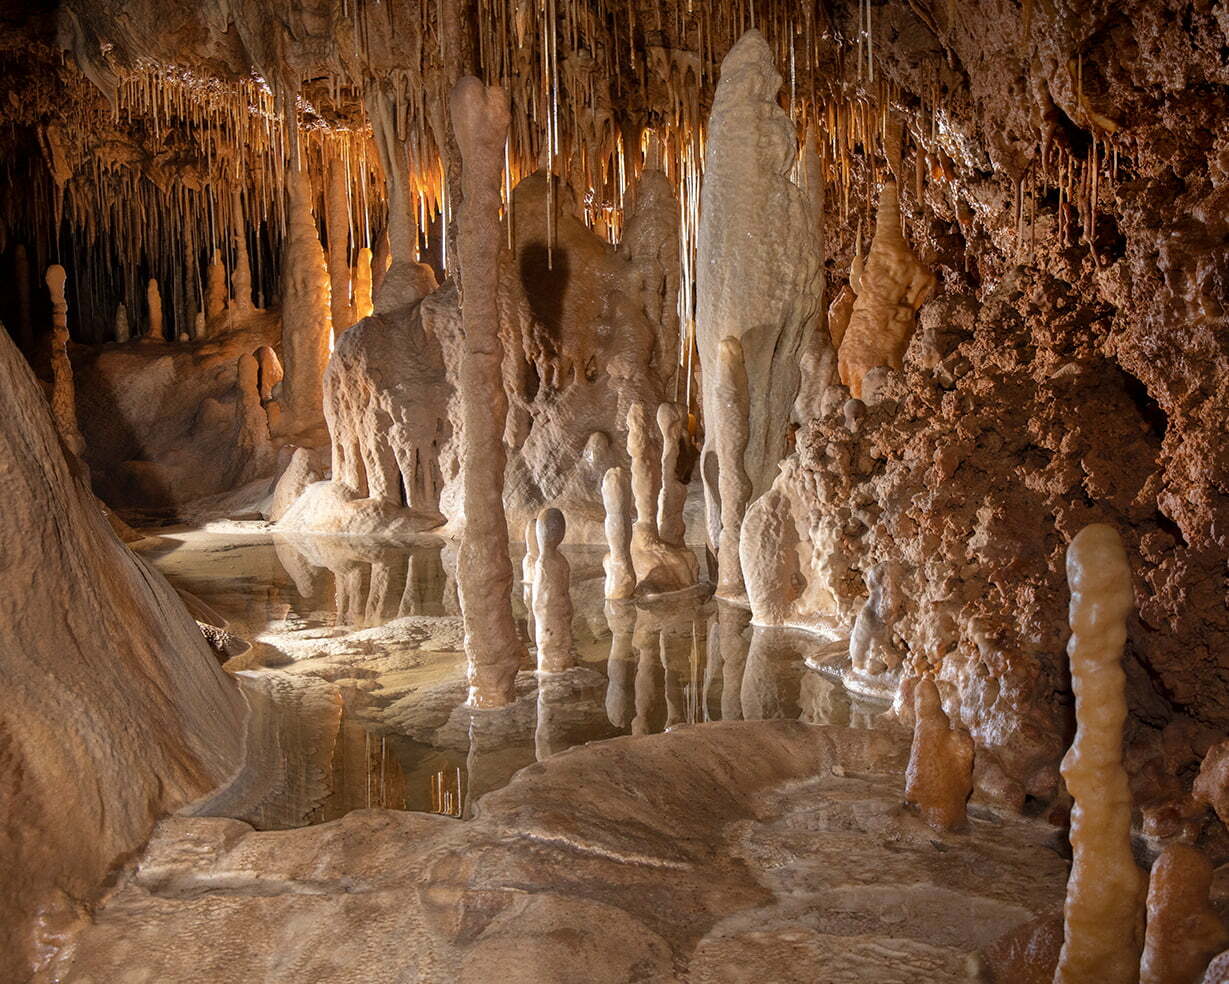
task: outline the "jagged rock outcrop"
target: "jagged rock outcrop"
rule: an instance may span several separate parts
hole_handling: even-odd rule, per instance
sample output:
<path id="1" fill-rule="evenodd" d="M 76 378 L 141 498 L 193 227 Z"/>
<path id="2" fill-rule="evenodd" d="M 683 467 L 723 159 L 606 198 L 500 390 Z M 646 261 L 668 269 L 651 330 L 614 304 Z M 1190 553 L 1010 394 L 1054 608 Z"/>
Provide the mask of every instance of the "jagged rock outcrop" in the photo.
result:
<path id="1" fill-rule="evenodd" d="M 4 560 L 0 565 L 0 686 L 5 694 L 0 715 L 0 859 L 5 875 L 0 885 L 0 978 L 24 981 L 31 964 L 45 959 L 64 931 L 81 919 L 110 869 L 142 844 L 157 818 L 202 795 L 240 766 L 244 705 L 234 685 L 219 668 L 198 627 L 170 586 L 121 543 L 67 461 L 44 401 L 27 366 L 6 335 L 0 332 L 0 521 Z"/>

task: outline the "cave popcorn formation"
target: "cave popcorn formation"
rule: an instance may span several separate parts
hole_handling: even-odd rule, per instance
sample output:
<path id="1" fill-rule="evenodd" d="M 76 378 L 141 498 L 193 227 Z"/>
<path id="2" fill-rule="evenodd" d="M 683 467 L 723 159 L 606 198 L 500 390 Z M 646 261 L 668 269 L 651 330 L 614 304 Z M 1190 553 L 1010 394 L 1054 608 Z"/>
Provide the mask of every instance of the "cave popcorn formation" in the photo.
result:
<path id="1" fill-rule="evenodd" d="M 115 980 L 290 981 L 789 981 L 1228 982 L 1229 737 L 1225 428 L 1229 34 L 1217 5 L 984 5 L 886 0 L 665 2 L 455 0 L 205 5 L 16 0 L 1 19 L 0 186 L 0 658 L 0 980 L 81 984 Z"/>

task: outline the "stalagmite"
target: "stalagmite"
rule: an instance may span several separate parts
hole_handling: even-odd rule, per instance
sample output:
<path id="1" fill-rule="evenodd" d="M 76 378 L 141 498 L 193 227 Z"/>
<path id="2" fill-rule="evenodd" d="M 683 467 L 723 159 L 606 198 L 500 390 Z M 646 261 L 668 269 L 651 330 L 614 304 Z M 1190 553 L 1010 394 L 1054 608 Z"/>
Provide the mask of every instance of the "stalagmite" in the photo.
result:
<path id="1" fill-rule="evenodd" d="M 532 614 L 533 602 L 533 588 L 534 572 L 538 555 L 537 517 L 527 520 L 525 531 L 525 553 L 522 559 L 522 585 L 523 599 L 527 610 Z"/>
<path id="2" fill-rule="evenodd" d="M 799 364 L 804 341 L 821 313 L 821 259 L 812 200 L 787 177 L 797 158 L 795 126 L 776 102 L 781 83 L 770 48 L 758 30 L 744 34 L 725 56 L 709 122 L 698 232 L 696 337 L 703 374 L 703 403 L 706 429 L 704 459 L 719 455 L 727 425 L 747 427 L 744 467 L 751 489 L 744 502 L 761 494 L 772 482 L 786 450 L 790 413 L 800 382 Z M 715 410 L 718 405 L 719 347 L 731 335 L 742 343 L 752 412 L 745 424 Z M 718 515 L 725 513 L 723 494 L 712 484 L 717 472 L 707 461 L 703 464 L 710 545 L 719 539 Z M 726 585 L 730 589 L 737 559 L 737 545 L 726 552 Z"/>
<path id="3" fill-rule="evenodd" d="M 157 342 L 165 341 L 162 300 L 157 279 L 151 278 L 148 282 L 146 291 L 147 305 L 148 327 L 143 340 Z"/>
<path id="4" fill-rule="evenodd" d="M 534 564 L 533 585 L 533 612 L 538 671 L 552 673 L 561 672 L 575 665 L 571 624 L 573 612 L 570 594 L 570 565 L 559 549 L 567 529 L 564 516 L 557 508 L 549 507 L 541 511 L 536 523 L 537 556 Z"/>
<path id="5" fill-rule="evenodd" d="M 679 451 L 684 432 L 682 410 L 677 404 L 663 403 L 657 410 L 657 422 L 662 442 L 661 483 L 657 507 L 658 534 L 663 542 L 680 547 L 684 544 L 685 529 L 683 513 L 687 489 L 677 476 Z"/>
<path id="6" fill-rule="evenodd" d="M 227 292 L 226 276 L 220 249 L 215 249 L 212 254 L 211 261 L 207 269 L 206 280 L 206 313 L 207 321 L 211 321 L 222 315 L 226 308 Z"/>
<path id="7" fill-rule="evenodd" d="M 513 699 L 515 676 L 525 654 L 517 635 L 511 609 L 512 572 L 502 494 L 506 455 L 503 438 L 508 406 L 501 373 L 503 354 L 496 299 L 498 256 L 502 241 L 499 217 L 503 149 L 509 121 L 508 97 L 500 87 L 484 87 L 477 78 L 465 77 L 454 86 L 451 96 L 452 121 L 462 157 L 462 200 L 457 221 L 461 269 L 461 311 L 466 345 L 460 384 L 464 430 L 463 493 L 466 522 L 458 563 L 458 580 L 464 621 L 470 701 L 477 706 L 500 706 Z"/>
<path id="8" fill-rule="evenodd" d="M 125 305 L 121 302 L 117 307 L 114 320 L 114 331 L 115 341 L 122 344 L 128 342 L 130 337 L 130 329 Z"/>
<path id="9" fill-rule="evenodd" d="M 64 268 L 57 263 L 48 267 L 45 276 L 51 299 L 52 323 L 51 357 L 53 377 L 51 404 L 53 418 L 62 441 L 71 453 L 79 457 L 84 453 L 85 445 L 78 426 L 72 369 L 67 350 L 69 336 L 65 287 L 67 277 Z"/>
<path id="10" fill-rule="evenodd" d="M 290 166 L 286 172 L 288 225 L 284 249 L 282 277 L 282 350 L 285 374 L 281 404 L 290 428 L 301 431 L 317 425 L 323 421 L 323 374 L 328 363 L 331 324 L 329 280 L 311 209 L 310 185 L 305 171 Z"/>
<path id="11" fill-rule="evenodd" d="M 801 574 L 799 569 L 798 536 L 789 501 L 786 495 L 774 486 L 767 491 L 748 508 L 741 524 L 739 539 L 740 571 L 754 623 L 763 626 L 781 626 L 789 623 L 800 592 Z"/>
<path id="12" fill-rule="evenodd" d="M 720 596 L 736 597 L 744 592 L 740 552 L 741 525 L 752 491 L 752 483 L 743 466 L 750 432 L 748 380 L 742 345 L 736 337 L 728 336 L 721 341 L 717 354 L 710 406 L 712 417 L 720 421 L 715 447 L 718 464 L 718 487 L 721 505 L 717 592 Z"/>
<path id="13" fill-rule="evenodd" d="M 1213 866 L 1201 851 L 1189 846 L 1176 843 L 1168 845 L 1152 866 L 1147 897 L 1147 925 L 1143 955 L 1140 966 L 1140 984 L 1191 984 L 1199 979 L 1211 959 L 1229 943 L 1229 934 L 1209 899 L 1213 876 Z"/>
<path id="14" fill-rule="evenodd" d="M 966 803 L 972 791 L 974 744 L 968 732 L 958 725 L 953 726 L 943 710 L 938 690 L 933 679 L 927 675 L 917 682 L 914 694 L 915 723 L 911 751 L 906 773 L 905 800 L 917 808 L 924 821 L 936 831 L 950 831 L 962 827 L 966 821 Z"/>
<path id="15" fill-rule="evenodd" d="M 630 494 L 626 471 L 619 466 L 607 470 L 602 482 L 602 496 L 605 509 L 605 529 L 608 551 L 603 561 L 605 576 L 605 597 L 609 599 L 628 599 L 635 593 L 636 582 L 631 554 L 632 520 Z"/>
<path id="16" fill-rule="evenodd" d="M 841 380 L 855 397 L 861 397 L 863 376 L 873 368 L 883 365 L 900 371 L 904 354 L 914 330 L 917 311 L 935 289 L 936 277 L 915 256 L 903 236 L 896 184 L 890 181 L 884 184 L 880 197 L 874 237 L 857 285 L 850 281 L 856 294 L 849 316 L 848 324 L 839 343 L 838 363 Z"/>
<path id="17" fill-rule="evenodd" d="M 664 543 L 658 532 L 656 506 L 661 464 L 646 408 L 642 403 L 634 403 L 628 413 L 628 453 L 631 460 L 631 484 L 636 516 L 632 531 L 631 554 L 638 590 L 651 594 L 659 594 L 683 589 L 694 584 L 698 567 L 694 557 L 687 548 Z"/>
<path id="18" fill-rule="evenodd" d="M 359 250 L 353 274 L 354 292 L 354 317 L 356 321 L 370 316 L 373 310 L 372 293 L 372 250 L 365 246 Z"/>
<path id="19" fill-rule="evenodd" d="M 351 287 L 351 270 L 349 262 L 349 204 L 343 163 L 335 158 L 328 161 L 325 204 L 328 244 L 328 268 L 331 287 L 331 315 L 334 331 L 338 336 L 357 321 L 350 299 Z"/>
<path id="20" fill-rule="evenodd" d="M 241 314 L 249 313 L 253 308 L 251 272 L 242 197 L 237 189 L 233 196 L 233 214 L 235 226 L 234 238 L 235 260 L 231 281 L 234 311 Z"/>
<path id="21" fill-rule="evenodd" d="M 1062 763 L 1062 774 L 1073 800 L 1070 835 L 1073 861 L 1066 891 L 1064 943 L 1054 984 L 1133 984 L 1138 980 L 1140 954 L 1143 942 L 1144 881 L 1131 852 L 1131 801 L 1127 775 L 1121 762 L 1123 726 L 1127 712 L 1122 654 L 1126 638 L 1126 622 L 1133 605 L 1131 574 L 1121 541 L 1112 526 L 1095 523 L 1081 530 L 1067 550 L 1067 575 L 1071 593 L 1069 619 L 1072 634 L 1067 648 L 1076 703 L 1077 734 Z"/>
<path id="22" fill-rule="evenodd" d="M 207 335 L 207 322 L 205 313 L 202 311 L 198 311 L 195 316 L 194 320 L 192 337 L 197 340 L 204 339 Z"/>

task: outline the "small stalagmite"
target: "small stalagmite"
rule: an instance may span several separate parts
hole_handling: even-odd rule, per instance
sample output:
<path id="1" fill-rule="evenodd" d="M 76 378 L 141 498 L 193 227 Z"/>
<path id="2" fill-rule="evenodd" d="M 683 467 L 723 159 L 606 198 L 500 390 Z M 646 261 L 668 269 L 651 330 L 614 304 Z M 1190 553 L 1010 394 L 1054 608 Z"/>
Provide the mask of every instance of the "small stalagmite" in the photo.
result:
<path id="1" fill-rule="evenodd" d="M 310 184 L 305 171 L 288 167 L 286 181 L 288 213 L 282 272 L 283 296 L 282 348 L 285 374 L 281 404 L 290 427 L 298 430 L 307 429 L 323 421 L 323 374 L 328 363 L 331 327 L 329 282 L 324 257 L 312 213 Z"/>
<path id="2" fill-rule="evenodd" d="M 1152 866 L 1147 898 L 1147 925 L 1143 955 L 1140 966 L 1140 984 L 1192 984 L 1199 979 L 1211 959 L 1229 943 L 1229 937 L 1219 916 L 1208 901 L 1214 872 L 1212 865 L 1202 852 L 1190 846 L 1175 843 L 1167 846 Z"/>
<path id="3" fill-rule="evenodd" d="M 935 681 L 928 676 L 917 682 L 914 695 L 915 722 L 913 739 L 906 775 L 905 799 L 915 806 L 926 823 L 936 831 L 950 831 L 962 827 L 966 821 L 966 803 L 973 789 L 972 776 L 975 744 L 968 732 L 960 726 L 952 726 L 943 708 Z"/>
<path id="4" fill-rule="evenodd" d="M 602 496 L 605 509 L 605 529 L 608 551 L 603 561 L 605 576 L 605 597 L 609 599 L 628 599 L 635 593 L 636 583 L 631 554 L 632 522 L 629 486 L 626 471 L 620 467 L 614 467 L 607 470 L 602 482 Z"/>
<path id="5" fill-rule="evenodd" d="M 84 453 L 85 445 L 78 424 L 75 400 L 75 387 L 67 348 L 69 337 L 65 288 L 67 276 L 62 265 L 55 264 L 48 267 L 44 277 L 50 293 L 52 313 L 52 330 L 51 357 L 53 380 L 51 403 L 52 413 L 57 429 L 64 444 L 78 458 Z"/>
<path id="6" fill-rule="evenodd" d="M 157 280 L 151 277 L 147 285 L 147 301 L 148 329 L 143 339 L 153 342 L 160 342 L 165 340 L 162 298 Z"/>
<path id="7" fill-rule="evenodd" d="M 1130 840 L 1131 802 L 1127 775 L 1122 764 L 1122 735 L 1126 715 L 1125 676 L 1121 666 L 1127 619 L 1133 604 L 1131 577 L 1124 549 L 1116 531 L 1104 523 L 1087 526 L 1074 538 L 1067 551 L 1067 575 L 1071 593 L 1069 620 L 1072 634 L 1067 648 L 1076 703 L 1077 734 L 1060 767 L 1073 801 L 1070 836 L 1073 859 L 1065 901 L 1064 942 L 1054 984 L 1133 984 L 1138 980 L 1140 955 L 1143 943 L 1144 878 L 1133 859 Z"/>
<path id="8" fill-rule="evenodd" d="M 720 516 L 721 520 L 718 559 L 718 596 L 735 597 L 744 593 L 740 553 L 741 526 L 753 486 L 746 473 L 744 460 L 749 434 L 749 400 L 747 375 L 742 344 L 736 337 L 728 336 L 721 341 L 718 351 L 715 387 L 715 413 L 722 421 L 717 440 L 718 480 L 721 505 Z"/>
<path id="9" fill-rule="evenodd" d="M 114 320 L 114 334 L 116 342 L 122 344 L 128 342 L 130 337 L 130 328 L 125 305 L 121 302 L 117 308 Z"/>
<path id="10" fill-rule="evenodd" d="M 838 352 L 838 367 L 841 380 L 854 397 L 862 397 L 862 379 L 869 370 L 881 365 L 900 371 L 904 354 L 915 327 L 916 312 L 935 290 L 936 278 L 914 255 L 903 235 L 896 183 L 888 181 L 883 187 L 878 207 L 875 234 L 860 276 L 851 275 L 851 284 L 856 294 Z"/>
<path id="11" fill-rule="evenodd" d="M 534 563 L 533 584 L 533 612 L 538 671 L 552 673 L 562 672 L 575 665 L 571 625 L 573 612 L 570 594 L 570 566 L 560 549 L 566 530 L 566 523 L 562 511 L 549 507 L 542 510 L 536 522 L 537 556 Z"/>
<path id="12" fill-rule="evenodd" d="M 502 380 L 503 345 L 500 339 L 497 300 L 498 257 L 502 242 L 499 216 L 504 144 L 510 118 L 507 94 L 500 87 L 486 87 L 474 76 L 460 79 L 451 92 L 451 117 L 462 159 L 462 199 L 457 219 L 462 321 L 465 345 L 460 384 L 464 438 L 462 476 L 465 525 L 458 562 L 458 584 L 464 620 L 470 702 L 478 706 L 502 706 L 515 698 L 515 677 L 525 654 L 516 631 L 511 609 L 512 569 L 503 499 L 506 454 L 503 438 L 507 414 L 507 399 Z"/>
<path id="13" fill-rule="evenodd" d="M 650 594 L 662 594 L 687 588 L 695 583 L 698 565 L 689 549 L 663 542 L 658 531 L 656 506 L 658 495 L 660 460 L 646 408 L 642 403 L 634 403 L 628 411 L 628 453 L 631 460 L 631 485 L 636 514 L 631 541 L 631 557 L 638 590 Z"/>
<path id="14" fill-rule="evenodd" d="M 657 507 L 658 534 L 663 542 L 680 547 L 684 544 L 685 533 L 684 510 L 687 488 L 678 478 L 677 472 L 680 447 L 683 436 L 683 415 L 681 407 L 672 403 L 662 403 L 657 410 L 657 421 L 662 443 L 661 472 L 661 483 Z"/>
<path id="15" fill-rule="evenodd" d="M 219 249 L 214 249 L 206 275 L 206 312 L 207 320 L 211 321 L 222 315 L 226 308 L 227 296 L 227 289 L 225 269 Z"/>

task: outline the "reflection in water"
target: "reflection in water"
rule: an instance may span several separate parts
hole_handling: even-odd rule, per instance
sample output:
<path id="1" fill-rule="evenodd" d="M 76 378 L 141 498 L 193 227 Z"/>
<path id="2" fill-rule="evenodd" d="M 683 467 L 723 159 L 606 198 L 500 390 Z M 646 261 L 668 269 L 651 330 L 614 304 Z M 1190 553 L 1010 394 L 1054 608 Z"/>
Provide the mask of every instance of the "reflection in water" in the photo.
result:
<path id="1" fill-rule="evenodd" d="M 560 674 L 520 673 L 515 703 L 505 708 L 477 711 L 467 707 L 455 577 L 456 550 L 446 546 L 397 547 L 350 538 L 249 537 L 233 543 L 214 535 L 203 549 L 189 538 L 188 546 L 150 552 L 171 581 L 199 596 L 246 634 L 278 653 L 283 671 L 310 657 L 310 677 L 339 691 L 343 712 L 315 730 L 290 721 L 280 731 L 283 757 L 300 761 L 328 790 L 276 825 L 328 821 L 358 808 L 377 807 L 470 816 L 481 795 L 506 784 L 519 769 L 574 746 L 624 735 L 650 735 L 677 726 L 724 720 L 785 718 L 858 727 L 879 727 L 882 708 L 853 705 L 842 687 L 807 669 L 804 660 L 825 645 L 810 635 L 790 630 L 752 627 L 747 610 L 712 601 L 641 605 L 602 599 L 601 551 L 572 550 L 576 667 Z M 409 616 L 426 616 L 374 636 L 353 634 Z M 513 603 L 525 631 L 520 585 Z M 254 677 L 273 672 L 259 665 L 247 668 Z M 288 703 L 273 713 L 302 714 Z"/>

